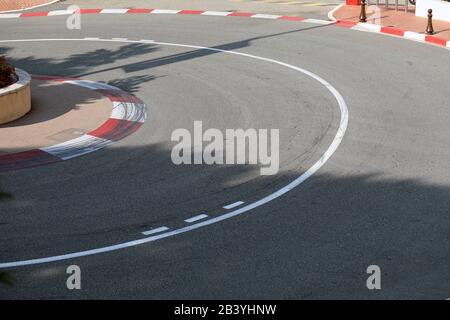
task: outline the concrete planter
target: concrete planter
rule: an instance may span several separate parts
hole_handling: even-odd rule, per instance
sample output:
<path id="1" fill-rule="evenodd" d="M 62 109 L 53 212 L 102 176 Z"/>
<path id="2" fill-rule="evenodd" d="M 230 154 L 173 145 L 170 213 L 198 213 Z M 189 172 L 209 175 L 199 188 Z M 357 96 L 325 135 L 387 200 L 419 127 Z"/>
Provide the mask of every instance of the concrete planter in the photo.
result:
<path id="1" fill-rule="evenodd" d="M 30 85 L 31 79 L 30 75 L 26 72 L 20 69 L 16 69 L 16 73 L 19 78 L 17 82 L 7 87 L 0 90 L 0 124 L 2 124 L 13 121 L 23 116 L 31 110 L 31 98 Z"/>

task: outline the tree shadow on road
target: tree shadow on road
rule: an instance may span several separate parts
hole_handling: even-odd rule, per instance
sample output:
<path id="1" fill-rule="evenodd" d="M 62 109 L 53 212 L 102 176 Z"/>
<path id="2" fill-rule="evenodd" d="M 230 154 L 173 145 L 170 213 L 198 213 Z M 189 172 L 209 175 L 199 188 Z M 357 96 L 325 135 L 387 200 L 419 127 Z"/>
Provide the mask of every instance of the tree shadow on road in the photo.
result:
<path id="1" fill-rule="evenodd" d="M 195 250 L 197 237 L 176 236 L 173 241 L 162 240 L 144 245 L 132 251 L 132 255 L 148 254 L 145 269 L 156 279 L 172 278 L 181 285 L 175 290 L 169 286 L 157 292 L 133 290 L 133 294 L 148 298 L 196 298 L 230 298 L 229 292 L 236 292 L 234 279 L 240 279 L 243 290 L 234 298 L 295 298 L 300 292 L 307 297 L 331 297 L 338 292 L 350 296 L 357 291 L 363 297 L 368 295 L 357 273 L 363 274 L 370 263 L 380 265 L 385 274 L 383 295 L 398 298 L 412 290 L 419 296 L 442 294 L 448 287 L 448 271 L 450 259 L 449 232 L 450 185 L 435 184 L 416 178 L 393 178 L 392 173 L 376 172 L 337 174 L 325 173 L 321 170 L 303 184 L 271 202 L 224 222 L 220 229 L 209 227 L 202 229 L 208 236 L 201 250 Z M 226 212 L 221 206 L 240 200 L 248 204 L 276 191 L 302 174 L 312 164 L 305 162 L 300 170 L 284 170 L 274 177 L 259 177 L 257 167 L 244 165 L 190 165 L 177 166 L 171 163 L 170 148 L 159 145 L 142 145 L 131 147 L 120 146 L 107 148 L 90 155 L 61 163 L 4 175 L 5 186 L 15 192 L 15 199 L 2 205 L 1 242 L 9 245 L 0 249 L 2 261 L 75 252 L 137 239 L 144 230 L 163 225 L 173 229 L 186 225 L 184 219 L 205 211 L 212 217 Z M 64 274 L 59 278 L 37 278 L 34 287 L 26 270 L 43 270 L 72 262 L 63 262 L 16 270 L 13 277 L 24 280 L 13 294 L 21 298 L 49 294 L 39 291 L 46 281 L 61 283 Z M 138 275 L 131 265 L 117 255 L 106 253 L 107 258 L 115 260 L 114 266 L 101 271 L 105 280 L 120 267 L 123 275 L 114 275 L 118 282 Z M 112 287 L 105 281 L 98 284 L 103 297 L 130 293 L 131 288 Z M 161 246 L 169 246 L 168 251 L 174 253 L 163 263 L 149 263 Z M 185 272 L 185 268 L 193 268 L 215 286 L 205 288 L 195 274 Z M 199 283 L 198 287 L 184 287 L 183 283 Z M 53 293 L 62 296 L 69 294 L 62 289 Z M 305 279 L 292 285 L 292 279 Z M 31 225 L 25 224 L 30 218 L 35 222 Z M 179 274 L 190 281 L 181 281 Z M 30 236 L 27 241 L 21 234 Z"/>
<path id="2" fill-rule="evenodd" d="M 10 272 L 0 270 L 0 284 L 4 284 L 10 286 L 14 285 L 14 281 L 10 273 Z M 0 190 L 0 205 L 1 207 L 1 202 L 12 199 L 12 195 L 9 193 L 2 191 L 1 187 Z"/>

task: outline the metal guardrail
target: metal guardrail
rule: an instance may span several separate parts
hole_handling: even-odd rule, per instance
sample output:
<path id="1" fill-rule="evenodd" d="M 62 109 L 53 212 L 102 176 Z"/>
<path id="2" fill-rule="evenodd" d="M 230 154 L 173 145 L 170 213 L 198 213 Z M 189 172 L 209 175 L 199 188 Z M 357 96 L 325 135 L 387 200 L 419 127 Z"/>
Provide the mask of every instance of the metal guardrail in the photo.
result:
<path id="1" fill-rule="evenodd" d="M 406 12 L 408 12 L 409 6 L 409 4 L 414 5 L 415 5 L 416 1 L 414 0 L 404 0 L 405 13 Z M 375 5 L 380 6 L 380 0 L 370 1 L 371 0 L 367 1 L 368 6 L 369 5 Z M 393 3 L 395 7 L 395 10 L 398 11 L 399 7 L 399 0 L 394 0 Z M 390 5 L 389 0 L 383 0 L 385 1 L 381 1 L 381 3 L 385 5 L 387 9 Z"/>

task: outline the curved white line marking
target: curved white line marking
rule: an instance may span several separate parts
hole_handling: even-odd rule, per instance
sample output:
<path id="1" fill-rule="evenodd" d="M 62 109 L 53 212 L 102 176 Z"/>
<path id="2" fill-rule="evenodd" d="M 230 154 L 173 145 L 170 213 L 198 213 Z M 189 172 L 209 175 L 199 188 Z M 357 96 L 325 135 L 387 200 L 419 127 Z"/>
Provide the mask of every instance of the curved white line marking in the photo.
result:
<path id="1" fill-rule="evenodd" d="M 0 263 L 0 268 L 7 268 L 46 263 L 104 253 L 140 245 L 184 233 L 231 218 L 263 205 L 275 199 L 280 197 L 301 184 L 309 178 L 321 168 L 329 159 L 337 149 L 341 143 L 345 134 L 348 124 L 348 109 L 345 101 L 340 93 L 330 84 L 319 76 L 309 71 L 277 60 L 234 51 L 191 45 L 160 42 L 152 42 L 161 45 L 182 47 L 213 51 L 236 55 L 251 58 L 276 64 L 302 73 L 314 79 L 328 89 L 336 99 L 339 105 L 341 116 L 339 127 L 332 143 L 317 162 L 303 174 L 284 187 L 271 194 L 257 201 L 236 210 L 211 219 L 161 234 L 141 239 L 95 249 L 60 255 L 42 258 L 10 262 L 4 263 Z M 23 40 L 1 40 L 0 43 L 13 42 L 72 41 L 90 41 L 113 42 L 139 43 L 142 41 L 124 40 L 96 39 L 25 39 Z"/>
<path id="2" fill-rule="evenodd" d="M 341 4 L 334 8 L 330 11 L 329 11 L 327 15 L 330 21 L 332 21 L 336 22 L 338 20 L 334 17 L 334 13 L 346 4 L 344 3 Z"/>

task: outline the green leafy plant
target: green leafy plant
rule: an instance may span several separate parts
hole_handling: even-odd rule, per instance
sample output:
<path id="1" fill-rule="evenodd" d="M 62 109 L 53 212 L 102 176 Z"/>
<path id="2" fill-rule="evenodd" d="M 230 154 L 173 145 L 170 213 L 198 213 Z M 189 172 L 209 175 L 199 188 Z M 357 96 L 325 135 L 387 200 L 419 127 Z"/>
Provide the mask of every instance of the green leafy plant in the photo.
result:
<path id="1" fill-rule="evenodd" d="M 0 271 L 0 283 L 10 286 L 12 286 L 14 285 L 14 281 L 12 277 L 8 272 L 4 271 Z"/>
<path id="2" fill-rule="evenodd" d="M 12 196 L 8 193 L 2 192 L 0 190 L 0 201 L 3 200 L 10 199 L 11 197 Z"/>
<path id="3" fill-rule="evenodd" d="M 11 65 L 7 63 L 6 59 L 4 56 L 0 56 L 0 88 L 3 88 L 8 86 L 16 82 L 15 68 Z"/>

